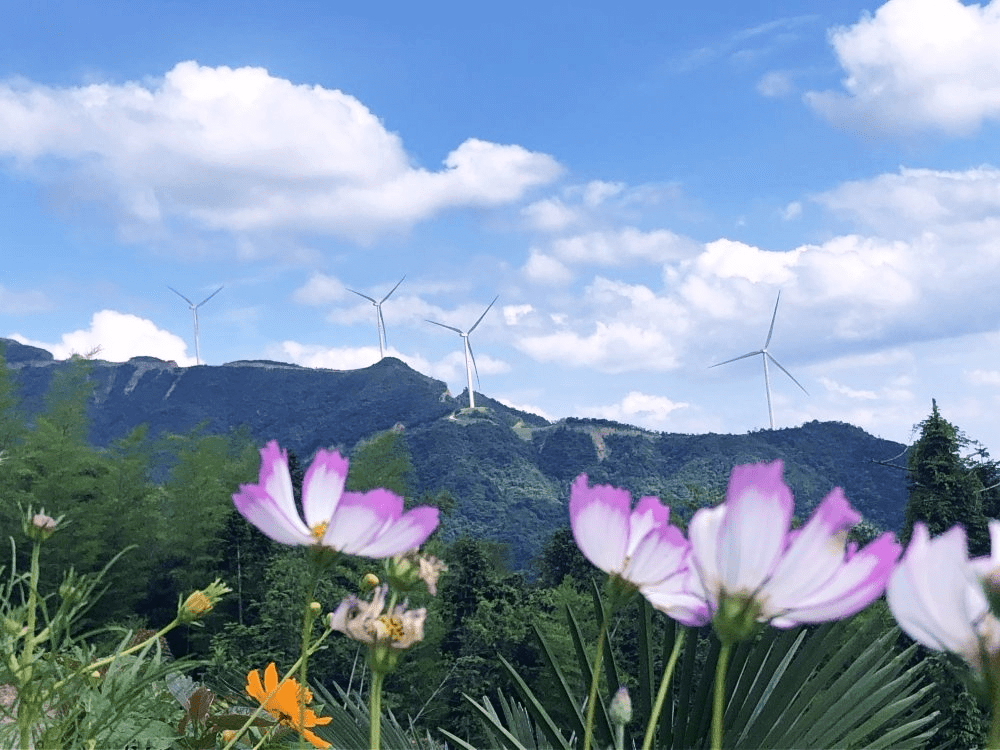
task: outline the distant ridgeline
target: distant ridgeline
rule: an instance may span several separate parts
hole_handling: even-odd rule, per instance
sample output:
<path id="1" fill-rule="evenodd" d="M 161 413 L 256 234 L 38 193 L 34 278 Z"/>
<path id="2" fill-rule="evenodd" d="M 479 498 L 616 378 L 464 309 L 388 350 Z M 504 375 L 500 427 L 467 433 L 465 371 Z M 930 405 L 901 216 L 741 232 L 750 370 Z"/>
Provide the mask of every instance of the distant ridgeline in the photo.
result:
<path id="1" fill-rule="evenodd" d="M 184 367 L 151 357 L 137 357 L 123 364 L 92 360 L 90 374 L 95 386 L 90 409 L 92 444 L 104 446 L 145 422 L 152 438 L 163 433 L 186 433 L 201 424 L 207 434 L 224 433 L 244 425 L 258 444 L 274 438 L 305 462 L 318 447 L 337 447 L 346 452 L 376 432 L 399 428 L 412 457 L 417 493 L 449 490 L 456 502 L 456 511 L 442 523 L 445 539 L 466 535 L 496 539 L 510 546 L 512 567 L 524 569 L 556 528 L 567 524 L 568 485 L 576 475 L 586 472 L 592 483 L 607 483 L 626 488 L 636 495 L 659 495 L 685 519 L 698 506 L 720 497 L 733 464 L 783 459 L 802 520 L 833 486 L 842 486 L 852 504 L 871 522 L 888 530 L 899 530 L 907 501 L 906 473 L 875 462 L 891 460 L 905 466 L 904 445 L 877 438 L 847 423 L 814 421 L 797 428 L 757 431 L 742 435 L 658 433 L 606 420 L 569 418 L 555 423 L 505 406 L 479 393 L 476 411 L 461 410 L 468 397 L 451 397 L 444 383 L 416 372 L 391 356 L 367 368 L 347 371 L 315 369 L 271 361 L 238 361 L 219 366 Z M 5 358 L 21 388 L 22 406 L 29 416 L 40 411 L 53 372 L 69 363 L 55 360 L 49 352 L 0 338 Z"/>

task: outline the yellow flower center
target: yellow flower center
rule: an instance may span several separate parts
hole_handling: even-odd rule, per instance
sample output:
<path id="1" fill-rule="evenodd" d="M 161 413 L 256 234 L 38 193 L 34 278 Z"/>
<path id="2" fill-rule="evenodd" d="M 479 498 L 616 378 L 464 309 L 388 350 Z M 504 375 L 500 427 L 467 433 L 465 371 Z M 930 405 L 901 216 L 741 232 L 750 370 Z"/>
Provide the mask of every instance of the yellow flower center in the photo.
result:
<path id="1" fill-rule="evenodd" d="M 316 539 L 317 542 L 321 542 L 327 530 L 328 526 L 328 522 L 322 522 L 312 527 L 311 532 L 312 536 Z"/>
<path id="2" fill-rule="evenodd" d="M 203 614 L 211 610 L 213 607 L 211 600 L 201 591 L 196 591 L 189 596 L 185 602 L 185 608 L 195 614 Z"/>
<path id="3" fill-rule="evenodd" d="M 388 615 L 381 615 L 368 625 L 368 632 L 379 642 L 386 641 L 397 642 L 403 639 L 404 633 L 402 621 L 399 617 Z"/>

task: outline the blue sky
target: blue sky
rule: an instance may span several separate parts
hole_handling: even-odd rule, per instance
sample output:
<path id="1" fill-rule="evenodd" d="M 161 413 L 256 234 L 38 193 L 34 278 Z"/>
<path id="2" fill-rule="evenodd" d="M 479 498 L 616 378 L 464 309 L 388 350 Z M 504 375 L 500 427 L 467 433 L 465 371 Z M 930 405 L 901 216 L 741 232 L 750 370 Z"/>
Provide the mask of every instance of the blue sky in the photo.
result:
<path id="1" fill-rule="evenodd" d="M 709 367 L 763 346 L 778 292 L 781 300 L 769 351 L 809 393 L 771 367 L 775 424 L 781 428 L 816 419 L 850 422 L 883 437 L 908 443 L 936 397 L 944 415 L 1000 457 L 1000 163 L 1000 0 L 982 6 L 935 0 L 670 4 L 648 2 L 355 4 L 292 2 L 23 3 L 7 11 L 0 32 L 0 258 L 0 334 L 47 348 L 58 357 L 93 351 L 112 361 L 145 354 L 195 364 L 191 314 L 169 285 L 197 302 L 224 286 L 200 311 L 200 354 L 207 364 L 263 358 L 338 369 L 365 367 L 379 358 L 374 308 L 350 288 L 379 299 L 406 277 L 383 307 L 390 353 L 461 393 L 466 375 L 460 337 L 425 320 L 467 329 L 496 295 L 500 297 L 471 337 L 482 383 L 476 391 L 550 418 L 593 415 L 670 432 L 745 432 L 769 425 L 760 357 Z"/>

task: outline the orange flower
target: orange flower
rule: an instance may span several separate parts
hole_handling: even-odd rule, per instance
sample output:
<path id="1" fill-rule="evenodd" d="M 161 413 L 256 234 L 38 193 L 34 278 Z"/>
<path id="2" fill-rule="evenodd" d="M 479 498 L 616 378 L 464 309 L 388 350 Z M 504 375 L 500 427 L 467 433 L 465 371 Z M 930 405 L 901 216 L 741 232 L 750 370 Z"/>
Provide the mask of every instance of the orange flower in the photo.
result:
<path id="1" fill-rule="evenodd" d="M 247 676 L 246 692 L 260 703 L 264 709 L 281 724 L 293 728 L 316 748 L 330 748 L 331 744 L 323 740 L 310 730 L 313 726 L 329 724 L 333 720 L 329 717 L 317 717 L 314 711 L 304 708 L 304 705 L 312 701 L 312 693 L 306 688 L 301 688 L 296 680 L 289 678 L 279 684 L 276 666 L 273 662 L 266 667 L 262 686 L 259 669 L 250 671 Z"/>

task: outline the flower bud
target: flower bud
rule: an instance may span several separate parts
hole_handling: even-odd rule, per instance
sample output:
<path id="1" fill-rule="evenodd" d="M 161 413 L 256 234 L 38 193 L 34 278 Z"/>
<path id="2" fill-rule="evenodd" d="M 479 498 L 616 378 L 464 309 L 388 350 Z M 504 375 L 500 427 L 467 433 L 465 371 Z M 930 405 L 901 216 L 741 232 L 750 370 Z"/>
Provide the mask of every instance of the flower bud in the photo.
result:
<path id="1" fill-rule="evenodd" d="M 374 573 L 368 572 L 363 578 L 361 584 L 362 593 L 368 593 L 381 584 L 380 579 Z"/>
<path id="2" fill-rule="evenodd" d="M 61 518 L 55 519 L 45 514 L 43 509 L 41 512 L 32 514 L 29 509 L 30 516 L 23 524 L 23 529 L 28 538 L 39 542 L 48 539 L 54 532 Z"/>
<path id="3" fill-rule="evenodd" d="M 203 590 L 193 592 L 178 608 L 178 619 L 183 623 L 190 623 L 196 621 L 209 612 L 224 594 L 232 590 L 218 579 Z"/>
<path id="4" fill-rule="evenodd" d="M 632 704 L 628 690 L 625 686 L 621 686 L 612 699 L 609 709 L 609 717 L 612 723 L 619 726 L 627 725 L 631 721 L 633 713 Z"/>

